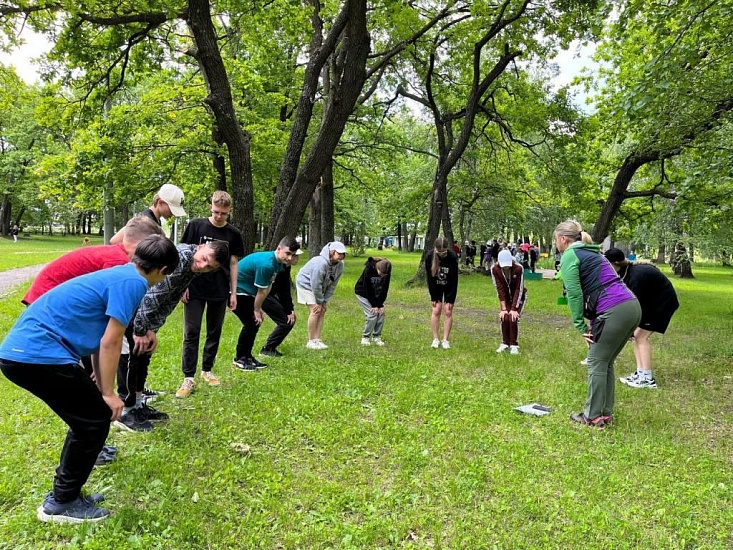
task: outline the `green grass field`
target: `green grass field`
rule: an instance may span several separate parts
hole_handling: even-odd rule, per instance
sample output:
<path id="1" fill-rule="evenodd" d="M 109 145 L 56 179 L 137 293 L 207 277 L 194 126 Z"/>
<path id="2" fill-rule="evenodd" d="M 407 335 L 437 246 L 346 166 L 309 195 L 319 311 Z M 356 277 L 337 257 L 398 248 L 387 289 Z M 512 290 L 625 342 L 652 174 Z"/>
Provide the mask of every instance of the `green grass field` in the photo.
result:
<path id="1" fill-rule="evenodd" d="M 585 399 L 584 342 L 570 325 L 566 307 L 556 305 L 560 282 L 529 281 L 529 300 L 520 329 L 521 356 L 499 355 L 498 305 L 490 278 L 475 274 L 461 277 L 451 350 L 431 350 L 427 289 L 404 287 L 416 268 L 418 256 L 387 251 L 394 266 L 383 348 L 359 346 L 363 317 L 352 290 L 365 258 L 346 257 L 346 271 L 327 315 L 323 338 L 330 347 L 326 352 L 305 350 L 305 307 L 298 306 L 298 324 L 281 348 L 287 357 L 267 361 L 271 367 L 253 374 L 229 368 L 240 323 L 229 313 L 215 371 L 223 379 L 221 388 L 199 387 L 189 399 L 177 400 L 173 395 L 181 381 L 182 312 L 179 308 L 160 332 L 161 346 L 152 361 L 149 386 L 168 392 L 154 404 L 172 417 L 150 434 L 111 433 L 110 442 L 121 447 L 118 459 L 109 466 L 95 469 L 85 489 L 103 492 L 114 515 L 105 522 L 88 526 L 48 525 L 35 520 L 35 510 L 50 486 L 66 428 L 45 405 L 0 376 L 0 548 L 176 549 L 279 548 L 435 548 L 730 549 L 733 545 L 733 339 L 733 270 L 695 265 L 696 280 L 674 281 L 682 304 L 666 335 L 652 337 L 659 390 L 635 390 L 618 383 L 614 426 L 601 432 L 570 424 L 567 415 L 580 409 Z M 6 333 L 21 310 L 18 301 L 27 284 L 0 303 L 0 331 Z M 535 400 L 553 407 L 553 413 L 541 418 L 520 415 L 512 408 Z M 635 367 L 630 345 L 617 362 L 617 376 L 629 374 Z M 272 325 L 268 319 L 259 334 L 258 348 Z"/>

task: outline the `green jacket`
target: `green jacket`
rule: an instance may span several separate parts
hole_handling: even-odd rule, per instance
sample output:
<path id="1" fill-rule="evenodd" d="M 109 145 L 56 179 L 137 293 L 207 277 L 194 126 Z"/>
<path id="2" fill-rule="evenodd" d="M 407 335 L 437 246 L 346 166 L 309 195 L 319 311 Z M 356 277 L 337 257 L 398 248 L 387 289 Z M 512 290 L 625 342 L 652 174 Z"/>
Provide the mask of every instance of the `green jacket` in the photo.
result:
<path id="1" fill-rule="evenodd" d="M 587 244 L 580 242 L 576 242 L 566 249 L 562 255 L 560 265 L 560 273 L 567 292 L 568 303 L 574 327 L 582 334 L 586 333 L 589 329 L 584 317 L 584 297 L 580 271 L 581 261 L 576 252 L 581 250 L 589 252 L 594 252 L 600 256 L 600 246 L 596 244 Z"/>

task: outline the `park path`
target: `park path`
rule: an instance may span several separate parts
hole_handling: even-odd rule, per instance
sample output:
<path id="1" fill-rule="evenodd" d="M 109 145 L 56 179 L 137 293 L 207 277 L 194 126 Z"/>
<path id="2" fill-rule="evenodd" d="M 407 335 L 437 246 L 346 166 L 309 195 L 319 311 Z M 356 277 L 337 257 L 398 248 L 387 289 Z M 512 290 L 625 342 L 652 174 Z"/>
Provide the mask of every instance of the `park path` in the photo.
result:
<path id="1" fill-rule="evenodd" d="M 18 286 L 32 279 L 38 274 L 45 264 L 41 264 L 39 265 L 16 268 L 0 272 L 0 298 L 4 299 Z"/>

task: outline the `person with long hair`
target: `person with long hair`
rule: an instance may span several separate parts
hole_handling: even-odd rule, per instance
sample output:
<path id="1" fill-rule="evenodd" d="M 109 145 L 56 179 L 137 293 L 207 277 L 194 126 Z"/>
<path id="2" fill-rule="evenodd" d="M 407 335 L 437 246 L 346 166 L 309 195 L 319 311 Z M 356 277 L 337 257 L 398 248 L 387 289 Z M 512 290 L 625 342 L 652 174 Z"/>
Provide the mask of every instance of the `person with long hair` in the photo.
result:
<path id="1" fill-rule="evenodd" d="M 638 325 L 641 318 L 641 307 L 636 297 L 623 283 L 609 262 L 601 253 L 598 245 L 584 243 L 582 226 L 576 221 L 568 220 L 557 225 L 555 229 L 555 245 L 562 254 L 560 273 L 567 290 L 568 302 L 573 324 L 584 339 L 589 348 L 588 359 L 588 385 L 587 400 L 583 411 L 571 415 L 571 420 L 585 425 L 602 428 L 612 421 L 615 384 L 614 361 Z M 585 319 L 592 321 L 590 329 Z"/>
<path id="2" fill-rule="evenodd" d="M 679 308 L 679 302 L 674 288 L 668 278 L 655 266 L 649 263 L 630 261 L 625 258 L 623 251 L 617 248 L 611 248 L 605 252 L 605 256 L 631 291 L 635 294 L 640 303 L 642 312 L 641 322 L 634 332 L 633 344 L 637 370 L 629 376 L 620 378 L 621 382 L 633 388 L 657 388 L 657 383 L 652 372 L 652 357 L 650 337 L 654 332 L 664 334 L 674 313 Z"/>
<path id="3" fill-rule="evenodd" d="M 436 349 L 442 346 L 443 349 L 450 349 L 449 340 L 453 322 L 453 312 L 455 300 L 457 295 L 458 279 L 458 257 L 452 249 L 448 240 L 444 237 L 438 237 L 434 242 L 434 248 L 427 254 L 424 265 L 426 273 L 428 286 L 432 304 L 431 326 L 433 339 L 431 347 Z M 442 343 L 439 337 L 441 311 L 444 316 L 443 331 Z"/>

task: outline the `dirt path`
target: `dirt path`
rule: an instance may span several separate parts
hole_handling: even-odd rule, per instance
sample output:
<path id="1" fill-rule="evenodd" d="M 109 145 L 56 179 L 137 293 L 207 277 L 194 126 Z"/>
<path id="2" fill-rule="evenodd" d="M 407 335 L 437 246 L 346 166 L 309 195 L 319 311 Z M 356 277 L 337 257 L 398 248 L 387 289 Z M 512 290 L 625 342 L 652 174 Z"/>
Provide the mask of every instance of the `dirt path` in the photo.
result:
<path id="1" fill-rule="evenodd" d="M 18 286 L 34 278 L 44 266 L 44 264 L 12 269 L 6 271 L 0 272 L 0 298 L 3 299 L 7 297 Z"/>

